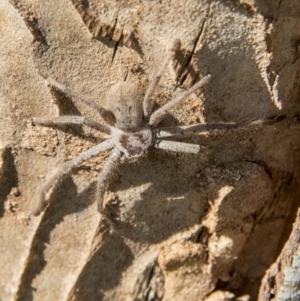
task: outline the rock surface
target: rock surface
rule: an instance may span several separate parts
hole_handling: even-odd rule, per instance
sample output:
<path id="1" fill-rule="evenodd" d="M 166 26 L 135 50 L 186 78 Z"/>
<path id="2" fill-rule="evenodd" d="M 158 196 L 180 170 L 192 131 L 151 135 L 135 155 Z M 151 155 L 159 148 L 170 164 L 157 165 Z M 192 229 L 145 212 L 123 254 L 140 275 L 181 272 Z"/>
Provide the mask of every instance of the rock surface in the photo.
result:
<path id="1" fill-rule="evenodd" d="M 300 5 L 298 0 L 241 0 L 231 1 L 187 0 L 150 1 L 70 0 L 53 1 L 41 0 L 1 0 L 0 5 L 0 288 L 0 301 L 95 300 L 164 300 L 210 300 L 289 300 L 283 292 L 288 286 L 288 280 L 282 278 L 289 273 L 274 268 L 274 263 L 285 262 L 291 272 L 298 271 L 299 243 L 299 233 L 292 230 L 299 202 L 300 159 L 299 87 L 300 71 Z M 77 100 L 48 86 L 37 71 L 41 71 L 103 105 L 107 92 L 114 83 L 125 80 L 134 83 L 143 94 L 162 63 L 172 42 L 176 37 L 181 40 L 182 50 L 168 67 L 154 96 L 155 106 L 161 106 L 210 72 L 214 78 L 203 91 L 192 95 L 179 107 L 171 111 L 163 125 L 190 124 L 204 122 L 231 122 L 248 121 L 284 114 L 286 120 L 267 126 L 203 133 L 185 138 L 187 142 L 200 144 L 205 151 L 197 155 L 174 154 L 153 149 L 144 157 L 121 164 L 105 195 L 106 208 L 115 224 L 115 232 L 98 213 L 94 197 L 97 177 L 108 157 L 109 151 L 84 163 L 51 192 L 48 206 L 39 217 L 30 216 L 30 211 L 41 187 L 56 167 L 106 138 L 103 134 L 83 127 L 46 128 L 32 125 L 32 117 L 50 118 L 65 114 L 80 115 L 99 120 L 97 113 Z M 300 275 L 289 282 L 297 287 Z M 285 254 L 294 260 L 284 261 Z"/>

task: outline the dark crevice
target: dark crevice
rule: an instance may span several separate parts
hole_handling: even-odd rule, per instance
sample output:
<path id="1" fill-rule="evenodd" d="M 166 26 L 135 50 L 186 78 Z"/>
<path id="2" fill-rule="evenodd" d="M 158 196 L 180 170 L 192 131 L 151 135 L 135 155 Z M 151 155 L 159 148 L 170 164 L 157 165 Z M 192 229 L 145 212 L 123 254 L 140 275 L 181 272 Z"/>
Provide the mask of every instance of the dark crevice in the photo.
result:
<path id="1" fill-rule="evenodd" d="M 117 52 L 119 43 L 123 36 L 123 28 L 119 37 L 119 40 L 115 41 L 115 42 L 112 58 L 111 63 L 113 63 L 116 53 Z M 112 30 L 112 35 L 110 39 L 110 43 L 111 42 L 115 33 L 115 31 L 117 27 L 118 17 L 118 13 L 117 13 L 114 24 Z"/>
<path id="2" fill-rule="evenodd" d="M 275 218 L 275 217 L 279 218 L 283 217 L 287 219 L 291 212 L 291 207 L 293 204 L 293 199 L 294 197 L 293 192 L 296 188 L 297 184 L 296 184 L 294 176 L 290 172 L 282 171 L 277 169 L 273 169 L 270 167 L 264 167 L 267 172 L 271 178 L 273 183 L 273 192 L 274 190 L 273 198 L 269 199 L 269 204 L 266 204 L 262 210 L 262 211 L 257 214 L 257 224 L 261 223 L 262 221 L 271 220 Z M 288 202 L 287 199 L 291 199 Z M 284 208 L 281 206 L 287 206 Z"/>
<path id="3" fill-rule="evenodd" d="M 179 85 L 183 85 L 183 84 L 185 81 L 188 75 L 188 72 L 184 73 L 180 79 L 179 84 Z"/>
<path id="4" fill-rule="evenodd" d="M 227 290 L 228 282 L 225 282 L 219 279 L 218 279 L 217 283 L 215 287 L 215 290 L 213 291 L 217 291 L 219 290 L 224 291 L 222 290 Z"/>
<path id="5" fill-rule="evenodd" d="M 4 202 L 7 198 L 13 187 L 17 187 L 18 185 L 18 175 L 14 160 L 14 157 L 12 153 L 12 149 L 10 148 L 5 148 L 2 154 L 2 158 L 1 158 L 3 163 L 2 170 L 0 170 L 0 219 L 4 214 Z"/>
<path id="6" fill-rule="evenodd" d="M 202 35 L 204 28 L 204 26 L 206 22 L 206 18 L 204 18 L 204 19 L 201 26 L 197 36 L 196 37 L 192 50 L 188 58 L 187 57 L 186 68 L 189 65 L 194 54 L 199 41 Z"/>
<path id="7" fill-rule="evenodd" d="M 119 44 L 119 42 L 118 40 L 115 44 L 113 53 L 111 63 L 113 63 Z"/>
<path id="8" fill-rule="evenodd" d="M 145 300 L 149 300 L 149 296 L 150 290 L 149 286 L 152 276 L 153 278 L 154 273 L 155 265 L 153 265 L 150 271 L 148 276 L 147 283 L 146 288 L 147 286 L 147 291 L 145 296 Z"/>
<path id="9" fill-rule="evenodd" d="M 99 41 L 107 46 L 107 47 L 114 48 L 112 62 L 118 47 L 123 45 L 137 52 L 140 56 L 144 56 L 142 50 L 137 40 L 133 31 L 131 31 L 124 33 L 123 29 L 117 26 L 118 22 L 118 14 L 113 23 L 113 24 L 102 22 L 101 19 L 95 17 L 92 12 L 88 11 L 88 1 L 71 0 L 77 11 L 80 15 L 84 23 L 90 32 L 93 38 Z"/>
<path id="10" fill-rule="evenodd" d="M 89 1 L 87 0 L 79 0 L 81 1 L 77 0 L 78 4 L 82 5 L 85 10 L 88 10 L 89 8 Z"/>
<path id="11" fill-rule="evenodd" d="M 199 232 L 197 236 L 196 242 L 201 244 L 205 246 L 207 246 L 210 234 L 208 228 L 205 226 L 203 226 Z"/>
<path id="12" fill-rule="evenodd" d="M 128 70 L 127 70 L 124 77 L 123 81 L 126 82 L 129 74 Z"/>
<path id="13" fill-rule="evenodd" d="M 286 220 L 283 233 L 282 233 L 278 247 L 278 252 L 280 252 L 284 246 L 291 234 L 296 215 L 297 210 L 300 205 L 300 202 L 298 197 L 299 193 L 299 184 L 297 180 L 292 173 L 276 169 L 266 166 L 265 169 L 268 174 L 270 174 L 273 184 L 273 195 L 265 206 L 257 213 L 256 218 L 256 225 L 270 220 L 282 219 Z"/>
<path id="14" fill-rule="evenodd" d="M 117 13 L 114 24 L 113 23 L 112 31 L 112 35 L 110 39 L 110 41 L 112 41 L 115 31 L 117 27 L 118 17 L 118 13 Z"/>
<path id="15" fill-rule="evenodd" d="M 175 56 L 174 63 L 174 69 L 176 70 L 177 76 L 176 82 L 177 82 L 175 89 L 179 86 L 181 86 L 185 84 L 187 80 L 188 79 L 189 79 L 189 83 L 187 83 L 187 88 L 191 87 L 198 79 L 200 74 L 199 70 L 196 70 L 194 66 L 192 64 L 192 60 L 195 55 L 196 49 L 203 34 L 206 22 L 206 18 L 204 18 L 200 27 L 200 29 L 194 41 L 192 49 L 187 51 L 181 50 L 183 51 L 178 51 Z"/>

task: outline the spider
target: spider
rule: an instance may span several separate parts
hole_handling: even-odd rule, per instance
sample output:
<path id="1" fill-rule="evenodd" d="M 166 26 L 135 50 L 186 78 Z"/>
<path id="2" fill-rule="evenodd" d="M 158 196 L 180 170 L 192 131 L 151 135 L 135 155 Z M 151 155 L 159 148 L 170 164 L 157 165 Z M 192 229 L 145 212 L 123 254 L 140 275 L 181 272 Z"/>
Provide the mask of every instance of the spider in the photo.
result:
<path id="1" fill-rule="evenodd" d="M 59 167 L 54 174 L 45 184 L 42 188 L 32 213 L 38 216 L 42 211 L 47 203 L 46 196 L 50 189 L 66 175 L 70 173 L 74 167 L 104 151 L 112 150 L 111 154 L 99 175 L 97 183 L 96 196 L 98 204 L 98 211 L 105 215 L 104 211 L 103 200 L 105 190 L 111 175 L 121 161 L 144 156 L 150 147 L 177 152 L 196 154 L 200 152 L 200 145 L 166 140 L 165 137 L 181 136 L 209 130 L 235 128 L 241 124 L 235 123 L 196 124 L 185 126 L 157 127 L 168 111 L 182 103 L 188 96 L 207 84 L 212 76 L 208 74 L 186 91 L 181 94 L 152 113 L 153 103 L 151 98 L 169 62 L 174 58 L 176 51 L 180 51 L 180 41 L 176 40 L 173 45 L 168 56 L 155 76 L 146 92 L 142 105 L 139 101 L 139 92 L 134 85 L 127 82 L 120 82 L 112 86 L 107 95 L 107 107 L 105 108 L 88 99 L 88 98 L 61 84 L 44 74 L 40 72 L 39 73 L 49 84 L 70 95 L 77 98 L 98 112 L 104 123 L 96 122 L 82 116 L 69 116 L 65 115 L 54 118 L 48 120 L 36 117 L 32 119 L 33 124 L 44 126 L 54 126 L 67 124 L 80 125 L 84 125 L 97 130 L 103 133 L 110 135 L 110 138 L 96 145 Z M 264 120 L 247 123 L 255 125 L 264 123 Z"/>

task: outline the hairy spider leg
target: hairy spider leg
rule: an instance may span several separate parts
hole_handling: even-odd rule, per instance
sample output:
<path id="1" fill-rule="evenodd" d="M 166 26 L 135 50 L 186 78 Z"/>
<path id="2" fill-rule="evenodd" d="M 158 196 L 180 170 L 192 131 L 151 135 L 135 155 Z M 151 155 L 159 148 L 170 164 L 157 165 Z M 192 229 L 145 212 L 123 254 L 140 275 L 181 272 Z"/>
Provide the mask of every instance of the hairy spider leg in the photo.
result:
<path id="1" fill-rule="evenodd" d="M 253 127 L 255 126 L 259 127 L 260 126 L 273 124 L 282 120 L 285 119 L 285 115 L 279 115 L 275 116 L 272 116 L 268 118 L 264 119 L 255 120 L 255 121 L 244 122 L 216 123 L 203 123 L 195 124 L 184 126 L 178 126 L 164 127 L 156 129 L 155 136 L 158 138 L 162 138 L 169 137 L 186 135 L 199 133 L 200 132 L 204 132 L 212 130 L 222 130 Z"/>
<path id="2" fill-rule="evenodd" d="M 153 145 L 154 147 L 159 149 L 172 151 L 177 152 L 187 153 L 196 154 L 200 152 L 200 145 L 181 142 L 172 141 L 168 140 L 160 140 L 158 139 L 154 141 Z"/>
<path id="3" fill-rule="evenodd" d="M 114 149 L 108 160 L 105 164 L 100 174 L 99 175 L 97 183 L 97 195 L 96 197 L 98 205 L 98 212 L 105 215 L 103 211 L 103 198 L 107 184 L 108 180 L 109 181 L 110 177 L 119 164 L 121 156 L 121 152 L 119 150 L 115 149 Z"/>
<path id="4" fill-rule="evenodd" d="M 38 70 L 38 74 L 42 76 L 48 83 L 63 92 L 77 98 L 90 107 L 96 110 L 100 115 L 105 122 L 111 125 L 114 121 L 112 117 L 110 112 L 103 107 L 94 102 L 84 95 L 83 95 L 68 87 L 62 84 L 61 84 L 52 78 Z"/>
<path id="5" fill-rule="evenodd" d="M 85 161 L 99 154 L 100 153 L 113 148 L 115 146 L 110 138 L 82 153 L 73 159 L 67 162 L 57 169 L 54 174 L 46 183 L 42 188 L 33 210 L 32 215 L 39 215 L 45 206 L 46 204 L 46 194 L 55 184 L 63 179 L 63 177 L 70 173 L 73 168 L 79 165 Z"/>
<path id="6" fill-rule="evenodd" d="M 173 44 L 173 46 L 170 50 L 169 55 L 167 56 L 158 72 L 156 74 L 146 92 L 143 102 L 143 106 L 144 118 L 148 118 L 152 112 L 153 104 L 153 103 L 150 97 L 151 97 L 159 83 L 164 72 L 169 62 L 173 60 L 176 53 L 175 52 L 180 50 L 180 40 L 176 39 Z"/>
<path id="7" fill-rule="evenodd" d="M 162 120 L 166 113 L 167 112 L 173 108 L 179 105 L 191 94 L 195 92 L 201 87 L 207 84 L 208 84 L 211 79 L 211 74 L 208 74 L 195 84 L 189 89 L 178 96 L 151 114 L 150 118 L 149 125 L 154 126 L 155 126 Z"/>
<path id="8" fill-rule="evenodd" d="M 33 123 L 37 125 L 48 126 L 71 125 L 84 125 L 97 130 L 104 133 L 108 134 L 112 133 L 109 127 L 100 123 L 94 121 L 90 119 L 88 119 L 82 116 L 74 116 L 64 115 L 62 116 L 61 116 L 49 119 L 46 119 L 34 117 L 32 120 Z"/>

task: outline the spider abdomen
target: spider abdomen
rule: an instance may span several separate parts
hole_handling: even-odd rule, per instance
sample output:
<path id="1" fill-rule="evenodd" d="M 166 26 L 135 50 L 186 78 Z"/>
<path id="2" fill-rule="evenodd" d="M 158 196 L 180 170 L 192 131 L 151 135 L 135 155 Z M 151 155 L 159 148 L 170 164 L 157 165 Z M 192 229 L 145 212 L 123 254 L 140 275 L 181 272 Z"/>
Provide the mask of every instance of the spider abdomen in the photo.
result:
<path id="1" fill-rule="evenodd" d="M 145 127 L 137 131 L 128 133 L 116 128 L 113 130 L 112 139 L 116 147 L 117 148 L 129 158 L 139 157 L 145 154 L 152 142 L 152 133 L 151 128 Z"/>

